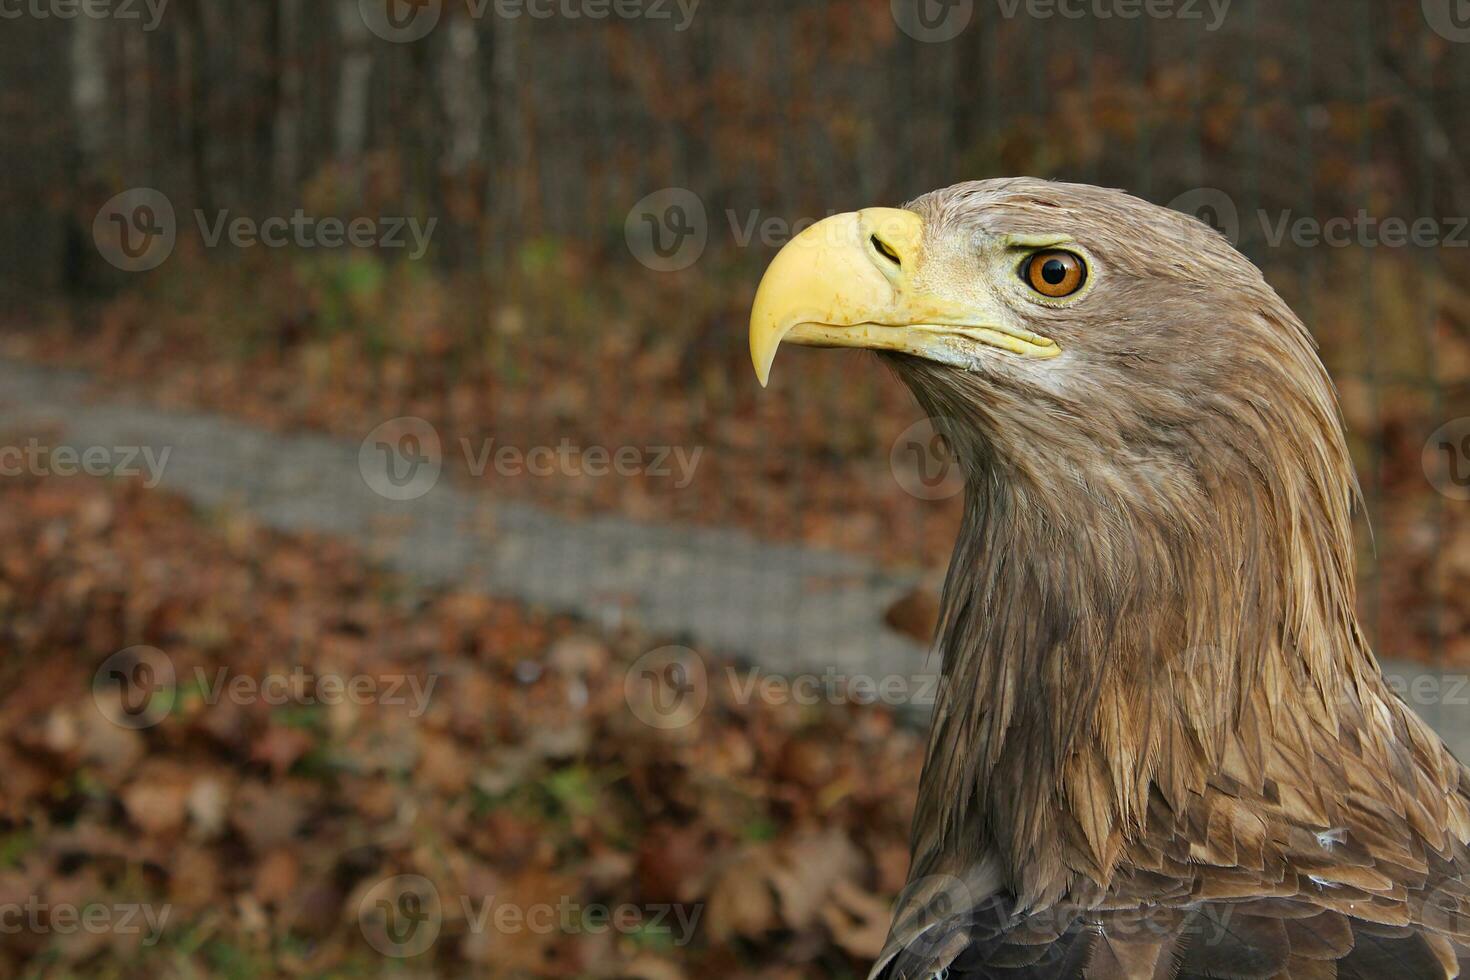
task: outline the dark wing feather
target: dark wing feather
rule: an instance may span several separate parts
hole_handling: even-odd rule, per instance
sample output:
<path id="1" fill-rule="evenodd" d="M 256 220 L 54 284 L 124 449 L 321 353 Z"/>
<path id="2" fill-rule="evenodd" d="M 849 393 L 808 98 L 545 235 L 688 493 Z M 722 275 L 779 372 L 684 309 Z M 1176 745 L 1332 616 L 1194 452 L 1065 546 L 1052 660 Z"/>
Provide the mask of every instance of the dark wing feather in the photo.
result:
<path id="1" fill-rule="evenodd" d="M 870 980 L 1221 980 L 1439 980 L 1470 975 L 1470 950 L 1425 927 L 1392 927 L 1317 909 L 1307 903 L 1276 900 L 1267 910 L 1252 902 L 1217 902 L 1187 910 L 1181 922 L 1160 936 L 1156 931 L 1168 916 L 1146 913 L 1077 915 L 1047 944 L 1030 943 L 1038 924 L 1030 918 L 1011 916 L 1005 899 L 995 898 L 966 914 L 931 926 L 912 947 L 891 949 Z"/>

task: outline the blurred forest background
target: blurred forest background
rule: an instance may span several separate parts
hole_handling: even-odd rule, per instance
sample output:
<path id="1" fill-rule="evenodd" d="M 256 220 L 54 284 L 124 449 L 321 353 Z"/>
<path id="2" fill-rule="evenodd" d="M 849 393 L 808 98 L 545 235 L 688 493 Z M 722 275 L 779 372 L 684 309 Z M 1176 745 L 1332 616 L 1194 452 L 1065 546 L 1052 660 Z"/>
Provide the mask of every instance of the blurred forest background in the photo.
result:
<path id="1" fill-rule="evenodd" d="M 770 391 L 759 397 L 746 354 L 744 319 L 760 270 L 797 221 L 906 198 L 959 180 L 1024 173 L 1116 186 L 1225 224 L 1312 329 L 1339 387 L 1373 529 L 1362 528 L 1362 615 L 1383 655 L 1470 669 L 1470 506 L 1432 483 L 1433 432 L 1470 412 L 1470 31 L 1453 0 L 1245 0 L 1168 4 L 1176 17 L 1119 16 L 1128 0 L 1074 2 L 810 0 L 634 4 L 635 16 L 589 16 L 586 0 L 536 8 L 385 0 L 438 19 L 420 39 L 385 37 L 376 0 L 174 0 L 156 18 L 38 16 L 32 1 L 0 22 L 0 131 L 9 152 L 0 194 L 0 357 L 88 370 L 100 383 L 179 410 L 223 412 L 280 431 L 323 431 L 355 442 L 387 418 L 418 415 L 457 437 L 513 436 L 518 445 L 704 446 L 696 480 L 480 477 L 484 492 L 531 500 L 569 515 L 614 513 L 653 523 L 701 522 L 863 555 L 938 583 L 957 522 L 958 500 L 916 501 L 892 474 L 889 448 L 921 414 L 872 358 L 784 352 Z M 0 479 L 0 766 L 0 906 L 12 895 L 147 895 L 176 907 L 177 927 L 155 948 L 37 931 L 0 935 L 0 973 L 38 975 L 433 975 L 855 977 L 881 937 L 887 902 L 901 882 L 917 746 L 882 710 L 714 710 L 676 737 L 627 724 L 618 667 L 657 641 L 469 594 L 418 595 L 343 546 L 264 531 L 244 515 L 199 513 L 163 493 L 107 482 Z M 142 734 L 94 722 L 87 685 L 104 656 L 139 642 L 246 672 L 288 660 L 454 673 L 456 691 L 415 721 L 197 706 Z M 466 932 L 403 964 L 374 952 L 352 924 L 366 881 L 408 869 L 441 883 L 440 890 L 690 903 L 706 913 L 697 942 L 677 949 L 658 936 L 499 937 Z M 411 216 L 435 223 L 429 249 L 210 247 L 192 215 L 289 216 Z M 97 245 L 93 223 L 112 196 L 139 186 L 161 191 L 178 215 L 174 252 L 151 272 L 120 271 Z M 650 261 L 636 234 L 649 195 L 672 188 L 698 202 L 699 251 L 678 269 Z M 1360 215 L 1435 222 L 1436 243 L 1396 247 L 1359 236 L 1346 248 L 1277 238 L 1279 223 Z M 920 640 L 931 626 L 933 598 L 925 588 L 891 618 Z M 582 685 L 575 707 L 544 693 L 557 684 Z"/>

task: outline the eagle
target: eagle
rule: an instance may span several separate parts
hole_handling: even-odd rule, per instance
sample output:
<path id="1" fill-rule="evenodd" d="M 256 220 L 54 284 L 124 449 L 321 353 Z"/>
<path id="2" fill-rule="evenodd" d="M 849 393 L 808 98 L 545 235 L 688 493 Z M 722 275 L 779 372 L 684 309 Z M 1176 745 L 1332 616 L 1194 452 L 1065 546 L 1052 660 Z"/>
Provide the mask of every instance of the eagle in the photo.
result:
<path id="1" fill-rule="evenodd" d="M 780 343 L 874 350 L 913 394 L 958 461 L 965 479 L 963 519 L 945 581 L 935 647 L 943 661 L 911 830 L 911 868 L 872 978 L 1351 980 L 1455 978 L 1470 961 L 1470 773 L 1386 683 L 1355 613 L 1353 514 L 1361 502 L 1333 386 L 1307 329 L 1253 264 L 1207 223 L 1115 190 L 1029 178 L 962 182 L 905 204 L 830 216 L 794 236 L 771 261 L 754 297 L 748 342 L 763 386 Z"/>

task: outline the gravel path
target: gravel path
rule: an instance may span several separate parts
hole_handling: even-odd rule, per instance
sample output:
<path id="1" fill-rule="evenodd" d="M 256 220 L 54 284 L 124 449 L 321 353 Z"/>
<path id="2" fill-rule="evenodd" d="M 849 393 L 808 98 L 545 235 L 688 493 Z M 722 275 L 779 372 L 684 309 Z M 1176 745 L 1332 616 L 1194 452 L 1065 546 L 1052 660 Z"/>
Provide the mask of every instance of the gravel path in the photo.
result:
<path id="1" fill-rule="evenodd" d="M 86 376 L 0 359 L 0 446 L 25 449 L 33 434 L 43 447 L 68 446 L 122 469 L 207 507 L 236 507 L 279 529 L 330 532 L 355 542 L 376 559 L 430 584 L 455 581 L 613 626 L 629 617 L 651 632 L 734 655 L 750 666 L 775 675 L 860 676 L 891 683 L 890 691 L 923 692 L 931 665 L 923 648 L 882 624 L 882 612 L 916 584 L 864 560 L 828 551 L 762 542 L 742 532 L 685 526 L 656 526 L 613 517 L 575 519 L 457 485 L 447 472 L 413 499 L 395 500 L 424 488 L 385 480 L 387 460 L 373 438 L 361 445 L 311 434 L 282 435 L 215 415 L 153 408 L 122 395 L 94 399 Z M 1387 668 L 1408 700 L 1441 731 L 1462 759 L 1470 757 L 1470 682 L 1465 674 L 1445 674 L 1392 663 Z M 60 458 L 42 464 L 60 474 Z"/>
<path id="2" fill-rule="evenodd" d="M 829 551 L 761 542 L 743 532 L 699 527 L 646 525 L 615 517 L 566 518 L 526 503 L 499 499 L 478 489 L 458 487 L 447 469 L 426 493 L 409 500 L 389 499 L 377 491 L 400 492 L 384 478 L 382 450 L 311 434 L 277 434 L 217 415 L 157 409 L 121 395 L 93 401 L 87 377 L 0 359 L 0 446 L 24 446 L 31 433 L 44 433 L 43 446 L 104 447 L 119 466 L 127 463 L 127 447 L 146 447 L 160 476 L 158 485 L 207 507 L 236 507 L 277 529 L 331 532 L 349 539 L 389 566 L 433 583 L 456 581 L 611 625 L 628 616 L 653 633 L 698 643 L 783 672 L 893 673 L 923 670 L 926 655 L 913 642 L 882 625 L 881 613 L 916 584 L 913 579 L 886 573 L 864 560 Z M 154 481 L 144 454 L 129 462 L 146 484 Z"/>

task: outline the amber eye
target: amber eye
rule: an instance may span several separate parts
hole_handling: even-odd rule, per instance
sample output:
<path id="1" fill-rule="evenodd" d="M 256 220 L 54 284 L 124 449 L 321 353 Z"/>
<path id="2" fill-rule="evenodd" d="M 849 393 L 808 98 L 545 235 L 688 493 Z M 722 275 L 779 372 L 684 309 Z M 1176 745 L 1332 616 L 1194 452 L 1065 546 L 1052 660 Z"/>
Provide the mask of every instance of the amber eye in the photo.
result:
<path id="1" fill-rule="evenodd" d="M 1087 273 L 1086 267 L 1082 259 L 1074 253 L 1058 250 L 1048 250 L 1035 253 L 1026 259 L 1021 268 L 1022 278 L 1036 291 L 1049 298 L 1062 298 L 1076 293 L 1085 282 Z"/>

